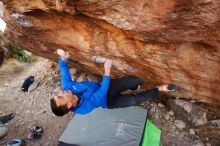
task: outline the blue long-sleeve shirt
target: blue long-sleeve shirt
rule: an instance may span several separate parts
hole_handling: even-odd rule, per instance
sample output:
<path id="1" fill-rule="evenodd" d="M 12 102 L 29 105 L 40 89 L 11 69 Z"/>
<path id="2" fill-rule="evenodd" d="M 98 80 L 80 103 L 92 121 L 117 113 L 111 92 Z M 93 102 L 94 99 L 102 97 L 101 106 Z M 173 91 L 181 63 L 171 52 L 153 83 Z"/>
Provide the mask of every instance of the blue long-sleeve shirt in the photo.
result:
<path id="1" fill-rule="evenodd" d="M 109 86 L 110 81 L 110 77 L 105 75 L 104 74 L 103 79 L 101 83 L 91 82 L 74 82 L 71 77 L 68 66 L 68 61 L 64 61 L 61 59 L 59 59 L 59 65 L 61 76 L 61 83 L 63 91 L 70 90 L 75 94 L 81 94 L 81 96 L 79 102 L 77 106 L 71 109 L 72 112 L 79 114 L 86 114 L 90 112 L 94 109 L 98 107 L 106 108 L 107 102 L 107 93 Z"/>

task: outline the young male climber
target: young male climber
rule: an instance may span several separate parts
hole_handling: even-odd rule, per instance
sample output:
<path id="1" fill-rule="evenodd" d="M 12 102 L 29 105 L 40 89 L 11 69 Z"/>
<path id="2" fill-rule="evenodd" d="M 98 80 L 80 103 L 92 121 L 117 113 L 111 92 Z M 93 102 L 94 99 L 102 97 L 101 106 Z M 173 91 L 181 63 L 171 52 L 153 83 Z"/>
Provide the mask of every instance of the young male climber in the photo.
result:
<path id="1" fill-rule="evenodd" d="M 147 90 L 136 94 L 122 94 L 120 93 L 128 89 L 133 90 L 137 90 L 138 86 L 143 85 L 143 81 L 138 78 L 134 76 L 129 76 L 116 79 L 110 79 L 110 73 L 112 64 L 112 60 L 107 59 L 104 64 L 104 73 L 103 78 L 101 83 L 91 82 L 76 82 L 71 79 L 71 76 L 69 71 L 68 64 L 69 53 L 62 50 L 58 48 L 57 52 L 59 56 L 59 65 L 61 76 L 61 81 L 62 89 L 57 95 L 50 99 L 51 107 L 54 114 L 58 116 L 62 116 L 66 114 L 70 111 L 79 114 L 86 114 L 90 113 L 94 109 L 99 107 L 106 108 L 119 108 L 138 105 L 142 102 L 146 101 L 158 96 L 160 91 L 168 92 L 175 90 L 175 85 L 169 85 L 165 84 L 157 87 L 151 90 Z"/>

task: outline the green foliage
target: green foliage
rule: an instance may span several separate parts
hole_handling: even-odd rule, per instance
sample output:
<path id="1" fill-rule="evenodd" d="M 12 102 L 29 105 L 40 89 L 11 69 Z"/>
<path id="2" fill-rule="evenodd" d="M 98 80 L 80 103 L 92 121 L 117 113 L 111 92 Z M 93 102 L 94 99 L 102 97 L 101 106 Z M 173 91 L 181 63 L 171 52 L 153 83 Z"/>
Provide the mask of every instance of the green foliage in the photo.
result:
<path id="1" fill-rule="evenodd" d="M 9 44 L 7 48 L 8 48 L 8 52 L 6 54 L 6 58 L 14 58 L 18 60 L 18 61 L 29 62 L 27 63 L 33 62 L 37 60 L 37 57 L 33 55 L 28 53 L 25 51 L 24 50 L 22 47 L 16 44 Z"/>

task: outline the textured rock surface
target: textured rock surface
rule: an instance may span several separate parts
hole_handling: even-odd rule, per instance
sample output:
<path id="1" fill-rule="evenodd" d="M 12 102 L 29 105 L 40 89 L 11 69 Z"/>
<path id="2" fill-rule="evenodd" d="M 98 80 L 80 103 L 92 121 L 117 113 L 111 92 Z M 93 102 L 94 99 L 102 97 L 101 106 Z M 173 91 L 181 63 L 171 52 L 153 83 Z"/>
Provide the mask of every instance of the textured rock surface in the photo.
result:
<path id="1" fill-rule="evenodd" d="M 6 20 L 8 27 L 5 36 L 17 43 L 23 46 L 28 50 L 36 54 L 52 60 L 57 60 L 55 53 L 56 48 L 62 48 L 69 51 L 72 55 L 71 62 L 80 68 L 96 74 L 102 75 L 102 65 L 91 61 L 96 56 L 110 58 L 114 60 L 113 75 L 118 76 L 128 74 L 138 75 L 148 83 L 148 87 L 163 83 L 175 83 L 180 88 L 173 95 L 180 97 L 189 98 L 204 102 L 220 105 L 220 28 L 220 0 L 173 0 L 169 1 L 165 0 L 158 1 L 142 0 L 138 1 L 100 0 L 68 0 L 62 10 L 58 12 L 55 0 L 3 0 L 5 9 L 4 20 Z"/>
<path id="2" fill-rule="evenodd" d="M 182 100 L 173 100 L 169 99 L 167 103 L 171 110 L 175 112 L 176 114 L 177 119 L 180 119 L 184 121 L 188 124 L 192 126 L 193 127 L 197 127 L 206 124 L 208 122 L 207 117 L 208 110 L 204 108 L 199 105 Z"/>

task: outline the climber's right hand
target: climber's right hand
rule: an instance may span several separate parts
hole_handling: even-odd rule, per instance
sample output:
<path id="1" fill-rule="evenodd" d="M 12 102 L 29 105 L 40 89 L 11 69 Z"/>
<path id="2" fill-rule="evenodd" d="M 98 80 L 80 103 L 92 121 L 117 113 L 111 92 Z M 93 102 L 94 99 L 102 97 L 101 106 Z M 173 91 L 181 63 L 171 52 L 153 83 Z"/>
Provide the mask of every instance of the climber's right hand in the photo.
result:
<path id="1" fill-rule="evenodd" d="M 68 59 L 70 57 L 69 53 L 61 49 L 57 49 L 57 53 L 61 58 L 63 61 Z"/>
<path id="2" fill-rule="evenodd" d="M 107 58 L 104 64 L 105 74 L 105 75 L 110 76 L 110 73 L 112 64 L 112 60 L 108 59 Z"/>

